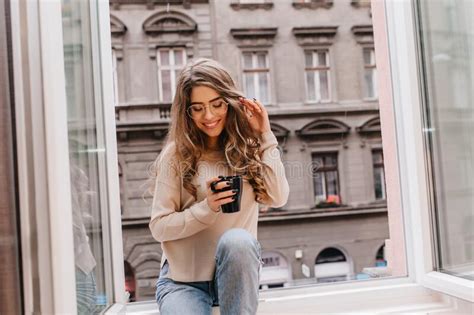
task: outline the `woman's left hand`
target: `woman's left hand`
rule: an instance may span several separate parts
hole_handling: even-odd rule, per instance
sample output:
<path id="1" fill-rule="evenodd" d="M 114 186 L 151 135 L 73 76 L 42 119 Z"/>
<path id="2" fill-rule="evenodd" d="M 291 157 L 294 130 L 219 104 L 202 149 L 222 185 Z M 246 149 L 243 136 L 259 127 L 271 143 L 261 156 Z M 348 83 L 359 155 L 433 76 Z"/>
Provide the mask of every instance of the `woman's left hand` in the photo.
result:
<path id="1" fill-rule="evenodd" d="M 243 107 L 244 105 L 244 112 L 246 112 L 248 121 L 250 125 L 253 130 L 260 134 L 271 130 L 270 126 L 269 117 L 266 108 L 258 101 L 255 98 L 252 100 L 245 98 L 240 97 L 239 100 Z"/>

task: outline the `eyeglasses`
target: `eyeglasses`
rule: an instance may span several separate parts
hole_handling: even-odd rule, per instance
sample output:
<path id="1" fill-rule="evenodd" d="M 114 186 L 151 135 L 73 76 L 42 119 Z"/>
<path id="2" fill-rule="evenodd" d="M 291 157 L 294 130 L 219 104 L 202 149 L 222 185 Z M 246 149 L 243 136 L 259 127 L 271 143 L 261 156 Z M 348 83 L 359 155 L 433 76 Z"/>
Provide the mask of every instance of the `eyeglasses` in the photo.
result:
<path id="1" fill-rule="evenodd" d="M 199 119 L 203 117 L 204 117 L 205 113 L 206 113 L 205 106 L 201 104 L 193 104 L 188 107 L 186 111 L 189 117 L 193 119 Z M 228 104 L 225 100 L 221 100 L 214 103 L 210 104 L 209 103 L 209 108 L 212 113 L 216 116 L 221 116 L 225 114 L 227 112 L 228 108 Z"/>

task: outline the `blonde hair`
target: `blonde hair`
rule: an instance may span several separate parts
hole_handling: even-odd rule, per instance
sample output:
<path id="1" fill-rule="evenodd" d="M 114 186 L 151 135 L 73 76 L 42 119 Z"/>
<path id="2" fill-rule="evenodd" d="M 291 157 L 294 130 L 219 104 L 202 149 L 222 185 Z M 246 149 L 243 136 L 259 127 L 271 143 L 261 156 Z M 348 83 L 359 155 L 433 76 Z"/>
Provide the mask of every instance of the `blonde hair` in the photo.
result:
<path id="1" fill-rule="evenodd" d="M 197 200 L 197 189 L 192 182 L 194 176 L 197 172 L 197 164 L 206 148 L 206 135 L 197 127 L 192 119 L 185 112 L 190 105 L 192 88 L 196 86 L 205 86 L 213 89 L 229 103 L 225 126 L 218 139 L 218 148 L 224 148 L 226 163 L 234 173 L 240 175 L 248 181 L 256 195 L 255 200 L 261 202 L 269 198 L 262 176 L 264 167 L 269 168 L 261 159 L 259 136 L 250 126 L 238 98 L 244 95 L 236 89 L 235 84 L 228 72 L 221 64 L 214 60 L 205 58 L 200 58 L 188 63 L 180 73 L 177 83 L 176 92 L 171 109 L 171 124 L 165 139 L 165 147 L 173 142 L 175 146 L 175 155 L 173 159 L 177 164 L 177 170 L 182 179 L 182 186 Z M 152 166 L 152 182 L 156 177 L 160 155 Z"/>

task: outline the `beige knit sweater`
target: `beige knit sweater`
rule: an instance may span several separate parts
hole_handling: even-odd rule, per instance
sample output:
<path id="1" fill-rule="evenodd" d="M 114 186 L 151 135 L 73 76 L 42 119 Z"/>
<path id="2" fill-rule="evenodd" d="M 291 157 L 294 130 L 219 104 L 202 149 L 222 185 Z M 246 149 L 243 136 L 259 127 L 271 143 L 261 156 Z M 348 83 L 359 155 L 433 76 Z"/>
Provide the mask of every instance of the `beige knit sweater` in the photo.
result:
<path id="1" fill-rule="evenodd" d="M 207 154 L 198 162 L 196 175 L 193 181 L 197 188 L 197 202 L 182 186 L 182 181 L 176 170 L 176 159 L 174 158 L 175 146 L 173 142 L 164 148 L 158 157 L 159 161 L 150 222 L 149 227 L 154 238 L 161 243 L 163 254 L 161 262 L 161 268 L 167 258 L 169 265 L 169 272 L 167 277 L 179 282 L 211 281 L 214 277 L 215 265 L 215 252 L 219 238 L 226 231 L 232 228 L 242 228 L 248 231 L 257 239 L 258 207 L 253 189 L 246 179 L 243 183 L 243 193 L 241 201 L 241 208 L 239 212 L 230 214 L 219 212 L 215 212 L 209 208 L 206 198 L 206 181 L 213 177 L 233 175 L 230 169 L 226 164 L 224 152 L 215 152 Z M 277 139 L 271 130 L 261 135 L 261 149 L 263 153 L 262 161 L 272 168 L 263 174 L 266 188 L 271 199 L 264 203 L 274 207 L 280 207 L 286 204 L 289 193 L 289 187 L 284 168 L 277 145 Z"/>

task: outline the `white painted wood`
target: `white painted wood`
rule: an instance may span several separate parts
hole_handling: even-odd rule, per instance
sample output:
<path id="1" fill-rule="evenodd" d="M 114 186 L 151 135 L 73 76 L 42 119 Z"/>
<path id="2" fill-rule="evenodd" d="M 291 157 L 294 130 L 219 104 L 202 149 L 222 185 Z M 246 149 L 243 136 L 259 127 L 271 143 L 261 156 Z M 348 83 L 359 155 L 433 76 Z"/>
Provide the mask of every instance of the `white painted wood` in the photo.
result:
<path id="1" fill-rule="evenodd" d="M 125 304 L 127 300 L 125 292 L 124 260 L 123 255 L 121 214 L 118 169 L 118 163 L 116 135 L 114 97 L 112 59 L 110 31 L 110 23 L 109 2 L 106 0 L 98 0 L 98 17 L 100 62 L 102 83 L 102 100 L 104 117 L 103 118 L 105 134 L 106 148 L 106 170 L 108 194 L 108 205 L 109 235 L 110 237 L 107 249 L 111 250 L 112 264 L 110 270 L 113 283 L 113 303 Z"/>
<path id="2" fill-rule="evenodd" d="M 41 63 L 44 121 L 44 129 L 46 157 L 47 191 L 49 214 L 49 223 L 51 254 L 52 284 L 53 308 L 55 314 L 71 314 L 76 312 L 76 286 L 74 264 L 74 245 L 73 240 L 71 194 L 69 176 L 69 160 L 68 139 L 66 87 L 65 82 L 61 1 L 38 1 L 41 59 Z"/>
<path id="3" fill-rule="evenodd" d="M 422 106 L 420 102 L 420 83 L 423 78 L 420 77 L 415 36 L 417 32 L 413 18 L 414 14 L 412 1 L 404 0 L 402 1 L 386 1 L 387 26 L 389 35 L 389 50 L 391 54 L 392 76 L 395 114 L 397 122 L 398 149 L 400 164 L 400 176 L 402 187 L 402 201 L 405 217 L 405 224 L 407 228 L 407 248 L 409 260 L 408 265 L 409 274 L 414 274 L 416 281 L 422 285 L 459 298 L 474 302 L 474 282 L 450 275 L 441 273 L 434 270 L 434 244 L 428 193 L 427 168 L 424 152 L 422 117 Z"/>

